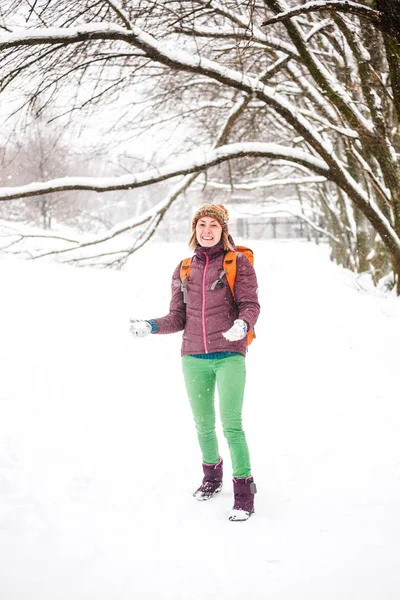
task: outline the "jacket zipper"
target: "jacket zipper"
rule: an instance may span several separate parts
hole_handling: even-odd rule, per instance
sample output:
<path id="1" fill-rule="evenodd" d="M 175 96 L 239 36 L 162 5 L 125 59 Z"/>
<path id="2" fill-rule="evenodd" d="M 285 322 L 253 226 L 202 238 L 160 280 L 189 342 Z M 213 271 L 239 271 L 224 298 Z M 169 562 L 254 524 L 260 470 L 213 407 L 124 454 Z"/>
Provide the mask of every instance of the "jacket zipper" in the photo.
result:
<path id="1" fill-rule="evenodd" d="M 209 261 L 208 255 L 206 253 L 205 256 L 206 262 L 203 273 L 202 292 L 202 318 L 203 340 L 205 352 L 207 355 L 208 353 L 206 336 L 205 315 L 205 285 L 206 273 Z"/>

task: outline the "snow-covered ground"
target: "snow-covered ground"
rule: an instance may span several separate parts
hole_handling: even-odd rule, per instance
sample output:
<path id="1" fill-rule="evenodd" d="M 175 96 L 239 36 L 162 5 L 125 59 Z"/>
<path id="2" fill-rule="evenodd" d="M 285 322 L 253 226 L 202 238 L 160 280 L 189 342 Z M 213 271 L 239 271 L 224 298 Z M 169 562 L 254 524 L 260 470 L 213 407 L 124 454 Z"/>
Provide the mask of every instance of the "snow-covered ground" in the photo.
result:
<path id="1" fill-rule="evenodd" d="M 303 243 L 254 243 L 262 307 L 256 339 L 248 354 L 248 383 L 244 418 L 258 490 L 255 515 L 246 523 L 231 523 L 226 518 L 232 502 L 228 452 L 221 434 L 221 451 L 226 463 L 226 483 L 219 497 L 201 504 L 190 496 L 201 480 L 201 459 L 180 372 L 180 334 L 133 340 L 128 333 L 129 317 L 161 317 L 168 309 L 170 275 L 181 257 L 188 255 L 185 245 L 148 245 L 134 257 L 125 273 L 75 268 L 60 265 L 1 258 L 0 335 L 0 596 L 2 600 L 265 600 L 397 600 L 400 596 L 400 408 L 398 384 L 400 325 L 400 301 L 356 289 L 353 276 L 330 263 L 325 248 Z"/>

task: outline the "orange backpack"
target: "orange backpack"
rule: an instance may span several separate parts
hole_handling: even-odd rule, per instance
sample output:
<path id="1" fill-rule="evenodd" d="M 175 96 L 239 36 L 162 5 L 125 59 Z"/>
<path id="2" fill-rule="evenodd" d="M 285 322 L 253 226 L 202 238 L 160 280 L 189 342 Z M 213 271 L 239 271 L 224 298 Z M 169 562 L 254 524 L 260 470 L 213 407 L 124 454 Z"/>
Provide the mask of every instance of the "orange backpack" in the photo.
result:
<path id="1" fill-rule="evenodd" d="M 235 289 L 237 252 L 239 252 L 245 255 L 251 264 L 254 265 L 254 255 L 252 249 L 242 246 L 237 246 L 237 250 L 226 252 L 223 263 L 223 271 L 219 279 L 211 285 L 211 289 L 214 289 L 221 280 L 225 276 L 233 296 L 235 298 L 234 287 Z M 183 294 L 185 304 L 187 301 L 187 282 L 190 274 L 190 270 L 192 261 L 192 257 L 184 259 L 181 263 L 180 270 L 181 289 Z M 254 329 L 247 332 L 247 345 L 250 345 L 255 337 Z"/>

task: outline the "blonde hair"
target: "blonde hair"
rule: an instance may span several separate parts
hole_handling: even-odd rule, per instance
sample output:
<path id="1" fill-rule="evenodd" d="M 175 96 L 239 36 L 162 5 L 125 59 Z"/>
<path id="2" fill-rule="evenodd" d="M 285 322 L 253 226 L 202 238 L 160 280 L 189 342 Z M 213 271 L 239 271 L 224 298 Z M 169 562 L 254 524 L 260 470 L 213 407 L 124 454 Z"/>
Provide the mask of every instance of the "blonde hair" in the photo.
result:
<path id="1" fill-rule="evenodd" d="M 227 231 L 223 230 L 221 238 L 223 245 L 225 251 L 234 251 L 234 247 L 233 246 L 229 240 L 228 235 L 229 235 Z M 192 234 L 189 241 L 189 247 L 193 250 L 195 250 L 198 244 L 197 238 L 196 235 L 196 229 L 193 229 Z"/>

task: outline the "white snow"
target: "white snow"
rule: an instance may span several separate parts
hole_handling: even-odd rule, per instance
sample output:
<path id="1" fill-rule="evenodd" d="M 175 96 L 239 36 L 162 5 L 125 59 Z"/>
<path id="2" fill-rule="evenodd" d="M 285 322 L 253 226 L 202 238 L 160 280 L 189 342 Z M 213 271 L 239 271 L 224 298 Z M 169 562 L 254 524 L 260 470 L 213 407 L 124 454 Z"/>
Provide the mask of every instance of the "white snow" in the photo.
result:
<path id="1" fill-rule="evenodd" d="M 170 276 L 178 261 L 189 253 L 185 244 L 149 245 L 135 255 L 125 272 L 100 271 L 6 258 L 0 260 L 1 293 L 0 300 L 0 533 L 0 597 L 5 600 L 206 600 L 210 599 L 283 600 L 398 600 L 400 592 L 398 560 L 400 549 L 400 407 L 398 391 L 400 300 L 361 290 L 354 276 L 330 263 L 326 247 L 297 242 L 245 242 L 255 249 L 262 313 L 247 360 L 248 378 L 244 419 L 258 491 L 255 514 L 246 524 L 227 521 L 232 504 L 229 455 L 218 424 L 226 475 L 223 492 L 209 502 L 196 502 L 191 494 L 201 480 L 201 457 L 182 380 L 179 354 L 181 334 L 134 339 L 128 335 L 129 318 L 148 318 L 164 315 L 168 307 Z"/>

